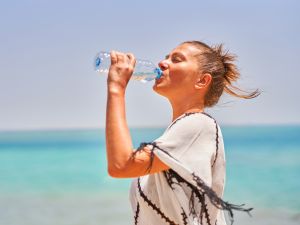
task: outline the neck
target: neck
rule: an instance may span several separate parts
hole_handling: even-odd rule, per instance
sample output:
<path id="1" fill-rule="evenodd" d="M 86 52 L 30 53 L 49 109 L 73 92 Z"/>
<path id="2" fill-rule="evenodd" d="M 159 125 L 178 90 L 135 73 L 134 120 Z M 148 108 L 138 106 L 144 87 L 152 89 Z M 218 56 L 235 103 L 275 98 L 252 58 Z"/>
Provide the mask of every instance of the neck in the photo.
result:
<path id="1" fill-rule="evenodd" d="M 186 98 L 178 99 L 179 98 L 170 100 L 170 98 L 169 101 L 170 101 L 173 111 L 173 116 L 172 121 L 173 121 L 178 117 L 185 113 L 192 112 L 203 112 L 205 107 L 204 106 L 204 102 L 198 99 L 192 100 L 187 101 Z"/>

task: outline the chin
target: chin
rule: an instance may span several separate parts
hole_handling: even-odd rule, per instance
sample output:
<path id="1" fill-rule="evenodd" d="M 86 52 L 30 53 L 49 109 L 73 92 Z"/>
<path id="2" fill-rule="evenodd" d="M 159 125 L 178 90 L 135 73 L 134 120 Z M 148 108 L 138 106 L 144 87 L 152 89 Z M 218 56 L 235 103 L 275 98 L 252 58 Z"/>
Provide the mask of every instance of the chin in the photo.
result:
<path id="1" fill-rule="evenodd" d="M 154 84 L 152 88 L 154 92 L 155 92 L 160 95 L 166 97 L 166 91 L 165 93 L 164 88 L 159 86 L 159 84 Z"/>

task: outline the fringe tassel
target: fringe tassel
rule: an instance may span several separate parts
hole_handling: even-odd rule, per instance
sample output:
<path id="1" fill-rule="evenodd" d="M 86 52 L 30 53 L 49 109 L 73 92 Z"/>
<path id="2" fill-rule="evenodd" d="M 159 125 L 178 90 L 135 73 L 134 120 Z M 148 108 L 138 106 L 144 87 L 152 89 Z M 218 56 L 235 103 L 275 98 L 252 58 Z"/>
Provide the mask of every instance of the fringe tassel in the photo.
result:
<path id="1" fill-rule="evenodd" d="M 172 183 L 179 185 L 183 182 L 187 184 L 192 190 L 190 200 L 189 202 L 190 214 L 199 219 L 201 224 L 202 224 L 204 216 L 209 225 L 211 225 L 208 212 L 207 205 L 205 202 L 205 195 L 207 196 L 212 204 L 219 209 L 227 211 L 232 225 L 234 221 L 233 209 L 234 210 L 247 212 L 249 216 L 251 216 L 250 212 L 254 208 L 242 208 L 246 204 L 237 205 L 224 201 L 215 193 L 215 191 L 204 183 L 203 180 L 194 173 L 192 173 L 193 179 L 196 183 L 197 187 L 188 182 L 180 176 L 173 170 L 169 168 L 168 172 L 164 171 L 164 173 L 171 188 L 173 189 Z M 145 146 L 149 145 L 153 146 L 150 153 L 150 163 L 147 169 L 147 173 L 151 170 L 154 158 L 154 154 L 153 150 L 155 147 L 165 152 L 164 150 L 158 147 L 155 142 L 144 142 L 140 144 L 138 149 L 133 153 L 132 157 L 135 157 L 136 154 L 144 149 Z M 201 209 L 198 216 L 195 209 L 195 195 L 201 204 Z M 176 181 L 172 180 L 175 177 Z"/>
<path id="2" fill-rule="evenodd" d="M 232 225 L 234 221 L 233 209 L 234 210 L 247 212 L 249 216 L 251 216 L 250 211 L 254 209 L 252 208 L 243 208 L 243 207 L 245 204 L 238 205 L 232 204 L 228 202 L 223 201 L 220 197 L 218 197 L 214 190 L 207 186 L 199 177 L 194 174 L 196 173 L 192 173 L 193 179 L 195 181 L 196 181 L 198 188 L 202 189 L 202 191 L 209 199 L 212 204 L 219 209 L 225 210 L 228 212 L 231 223 Z"/>

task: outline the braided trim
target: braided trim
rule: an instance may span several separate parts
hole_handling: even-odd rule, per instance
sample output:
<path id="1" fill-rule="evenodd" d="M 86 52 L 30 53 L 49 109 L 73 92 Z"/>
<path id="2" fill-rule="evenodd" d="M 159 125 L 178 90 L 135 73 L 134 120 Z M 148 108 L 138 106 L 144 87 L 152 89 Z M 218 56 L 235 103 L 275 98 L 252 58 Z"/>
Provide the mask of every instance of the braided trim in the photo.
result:
<path id="1" fill-rule="evenodd" d="M 189 113 L 184 113 L 181 117 L 177 118 L 168 128 L 169 129 L 175 124 L 182 119 L 186 117 L 197 113 L 201 113 L 207 115 L 206 113 L 202 112 L 187 112 Z"/>
<path id="2" fill-rule="evenodd" d="M 183 224 L 186 225 L 188 225 L 187 221 L 187 217 L 186 213 L 185 213 L 183 208 L 181 206 L 182 211 L 181 215 L 182 215 Z"/>
<path id="3" fill-rule="evenodd" d="M 170 225 L 180 225 L 178 224 L 177 224 L 165 215 L 155 203 L 151 202 L 151 201 L 145 194 L 142 190 L 140 184 L 140 176 L 138 179 L 138 188 L 140 195 L 147 204 L 159 215 Z"/>
<path id="4" fill-rule="evenodd" d="M 207 116 L 213 120 L 215 124 L 216 132 L 216 154 L 213 162 L 211 166 L 212 167 L 213 167 L 217 159 L 218 154 L 219 150 L 219 130 L 218 125 L 215 119 L 210 115 L 204 112 L 202 113 Z"/>
<path id="5" fill-rule="evenodd" d="M 140 207 L 139 202 L 137 202 L 137 206 L 134 218 L 135 222 L 135 225 L 139 224 L 138 223 L 138 218 L 140 210 Z"/>

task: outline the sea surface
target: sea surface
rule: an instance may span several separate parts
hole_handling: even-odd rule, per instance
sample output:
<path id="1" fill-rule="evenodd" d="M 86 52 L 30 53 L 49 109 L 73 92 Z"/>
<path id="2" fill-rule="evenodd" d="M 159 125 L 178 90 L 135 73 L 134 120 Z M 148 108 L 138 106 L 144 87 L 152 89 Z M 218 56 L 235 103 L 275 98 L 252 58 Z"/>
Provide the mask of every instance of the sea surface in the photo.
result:
<path id="1" fill-rule="evenodd" d="M 106 168 L 105 135 L 104 130 L 68 130 L 0 132 L 0 225 L 131 225 L 133 222 L 128 193 L 131 179 L 115 179 L 108 176 Z M 300 225 L 300 126 L 221 126 L 224 138 L 227 166 L 226 185 L 224 199 L 232 203 L 241 204 L 254 208 L 251 217 L 244 213 L 236 213 L 234 224 L 249 225 Z M 163 134 L 164 128 L 140 128 L 131 130 L 134 146 L 138 147 L 140 142 L 151 141 Z"/>

